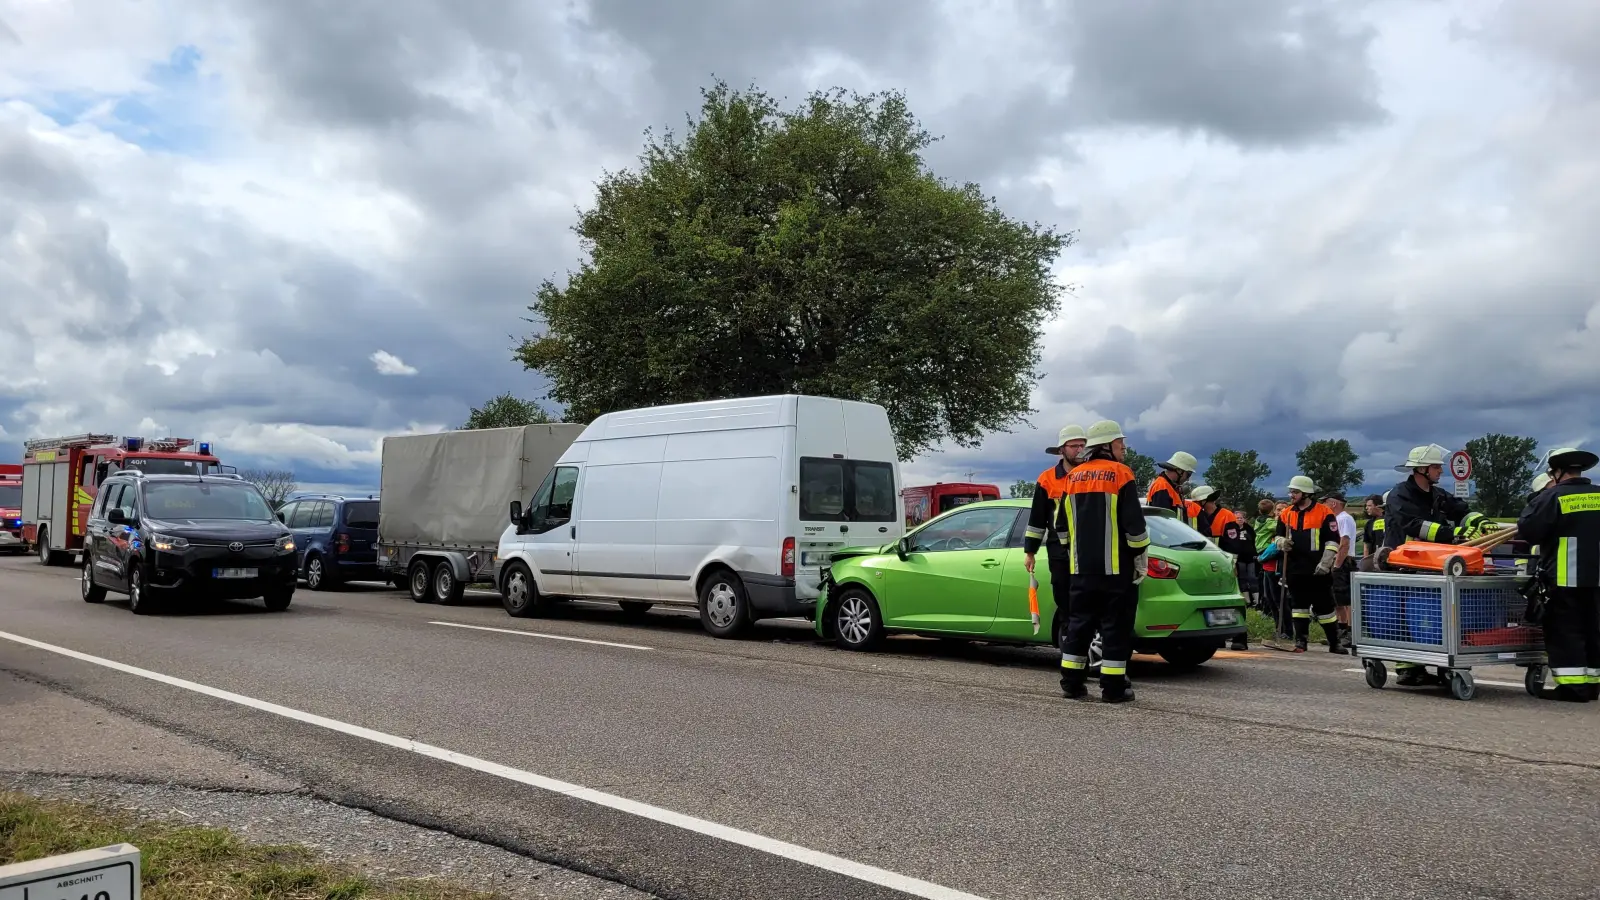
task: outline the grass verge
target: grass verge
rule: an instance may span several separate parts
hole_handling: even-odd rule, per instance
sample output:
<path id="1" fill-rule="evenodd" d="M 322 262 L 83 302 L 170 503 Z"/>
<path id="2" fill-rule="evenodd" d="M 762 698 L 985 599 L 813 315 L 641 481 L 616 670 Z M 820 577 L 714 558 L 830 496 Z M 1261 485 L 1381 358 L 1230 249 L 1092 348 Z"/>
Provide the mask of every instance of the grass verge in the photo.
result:
<path id="1" fill-rule="evenodd" d="M 1247 633 L 1251 643 L 1260 643 L 1273 639 L 1276 629 L 1273 620 L 1254 608 L 1247 610 L 1246 617 Z M 1326 642 L 1326 636 L 1318 622 L 1312 620 L 1309 633 L 1308 643 L 1313 645 Z"/>
<path id="2" fill-rule="evenodd" d="M 500 895 L 469 891 L 431 880 L 373 881 L 321 860 L 313 851 L 301 846 L 265 846 L 246 843 L 225 829 L 174 825 L 107 813 L 85 805 L 40 800 L 16 793 L 0 792 L 0 864 L 9 864 L 125 842 L 141 848 L 142 896 L 149 900 L 363 900 L 498 900 Z"/>

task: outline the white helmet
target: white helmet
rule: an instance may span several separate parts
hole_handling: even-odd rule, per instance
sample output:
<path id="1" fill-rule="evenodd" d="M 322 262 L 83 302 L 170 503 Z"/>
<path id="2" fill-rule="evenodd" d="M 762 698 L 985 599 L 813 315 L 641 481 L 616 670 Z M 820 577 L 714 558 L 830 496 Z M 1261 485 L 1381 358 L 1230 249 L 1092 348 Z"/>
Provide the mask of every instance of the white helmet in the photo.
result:
<path id="1" fill-rule="evenodd" d="M 1304 494 L 1314 494 L 1318 489 L 1315 483 L 1308 477 L 1304 475 L 1296 475 L 1289 481 L 1289 490 L 1298 491 Z"/>
<path id="2" fill-rule="evenodd" d="M 1186 452 L 1178 451 L 1166 462 L 1161 464 L 1163 467 L 1170 468 L 1192 474 L 1196 470 L 1198 462 L 1194 456 Z"/>
<path id="3" fill-rule="evenodd" d="M 1404 464 L 1395 467 L 1397 471 L 1409 471 L 1414 469 L 1446 464 L 1446 449 L 1436 444 L 1415 447 L 1411 450 Z"/>
<path id="4" fill-rule="evenodd" d="M 1545 470 L 1553 470 L 1560 468 L 1576 467 L 1586 471 L 1600 464 L 1600 457 L 1591 452 L 1575 448 L 1559 448 L 1551 451 L 1547 454 L 1544 463 Z"/>
<path id="5" fill-rule="evenodd" d="M 1088 428 L 1086 434 L 1086 446 L 1093 447 L 1108 445 L 1126 437 L 1118 423 L 1112 420 L 1102 420 L 1095 423 Z"/>
<path id="6" fill-rule="evenodd" d="M 1204 502 L 1211 499 L 1216 496 L 1216 492 L 1214 488 L 1208 485 L 1195 485 L 1190 492 L 1190 499 L 1199 502 Z"/>
<path id="7" fill-rule="evenodd" d="M 1057 445 L 1046 449 L 1047 454 L 1057 455 L 1068 442 L 1074 440 L 1087 440 L 1087 434 L 1081 426 L 1074 424 L 1069 424 L 1059 431 Z"/>
<path id="8" fill-rule="evenodd" d="M 1532 491 L 1536 493 L 1545 489 L 1553 480 L 1549 474 L 1541 472 L 1532 480 Z"/>

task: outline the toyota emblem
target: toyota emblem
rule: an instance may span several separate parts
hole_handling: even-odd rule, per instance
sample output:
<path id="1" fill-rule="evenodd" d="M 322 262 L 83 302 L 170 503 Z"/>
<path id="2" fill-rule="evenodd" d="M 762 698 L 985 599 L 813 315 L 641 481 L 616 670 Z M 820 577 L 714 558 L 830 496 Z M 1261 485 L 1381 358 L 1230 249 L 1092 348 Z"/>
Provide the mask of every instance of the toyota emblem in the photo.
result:
<path id="1" fill-rule="evenodd" d="M 233 552 L 242 552 L 244 548 L 243 542 L 234 541 L 228 545 L 228 549 Z M 1216 568 L 1214 564 L 1212 568 Z"/>

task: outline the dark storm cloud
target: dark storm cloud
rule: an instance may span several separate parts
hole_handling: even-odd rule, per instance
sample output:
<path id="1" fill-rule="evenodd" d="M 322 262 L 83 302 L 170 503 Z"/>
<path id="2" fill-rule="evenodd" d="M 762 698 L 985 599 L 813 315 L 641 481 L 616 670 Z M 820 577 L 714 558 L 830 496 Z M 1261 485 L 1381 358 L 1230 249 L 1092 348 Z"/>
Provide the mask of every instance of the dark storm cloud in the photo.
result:
<path id="1" fill-rule="evenodd" d="M 1272 0 L 1230 0 L 1226 2 L 1190 2 L 1186 0 L 1070 0 L 1065 6 L 1066 52 L 1075 70 L 1071 105 L 1075 116 L 1089 123 L 1142 125 L 1208 133 L 1244 144 L 1297 144 L 1325 138 L 1350 128 L 1377 125 L 1387 117 L 1378 100 L 1378 79 L 1368 56 L 1376 30 L 1350 16 L 1361 4 Z"/>
<path id="2" fill-rule="evenodd" d="M 85 199 L 92 195 L 93 189 L 81 170 L 61 153 L 55 152 L 31 135 L 20 123 L 0 118 L 0 199 L 14 203 L 55 204 Z"/>

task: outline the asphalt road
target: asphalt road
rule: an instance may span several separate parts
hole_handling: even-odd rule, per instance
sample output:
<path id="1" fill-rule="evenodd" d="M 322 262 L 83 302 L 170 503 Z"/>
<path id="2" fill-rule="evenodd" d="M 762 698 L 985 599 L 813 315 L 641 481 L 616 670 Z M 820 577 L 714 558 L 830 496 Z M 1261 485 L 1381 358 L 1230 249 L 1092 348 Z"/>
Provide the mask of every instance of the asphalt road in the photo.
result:
<path id="1" fill-rule="evenodd" d="M 1062 701 L 1050 652 L 898 638 L 879 654 L 849 654 L 818 643 L 799 623 L 766 623 L 741 642 L 711 639 L 689 615 L 652 612 L 643 624 L 627 624 L 613 607 L 574 605 L 551 619 L 511 620 L 490 596 L 458 608 L 413 605 L 402 593 L 370 588 L 298 594 L 290 611 L 273 615 L 248 602 L 205 612 L 135 618 L 118 598 L 99 606 L 79 601 L 73 568 L 47 569 L 20 559 L 0 561 L 0 632 L 91 657 L 87 659 L 0 638 L 0 668 L 285 775 L 338 802 L 487 842 L 669 898 L 858 898 L 969 895 L 987 898 L 1190 897 L 1411 898 L 1600 897 L 1600 707 L 1538 702 L 1522 692 L 1518 670 L 1480 672 L 1480 698 L 1463 704 L 1437 691 L 1369 690 L 1347 656 L 1224 653 L 1197 673 L 1173 674 L 1159 661 L 1135 662 L 1138 703 L 1122 707 Z M 0 755 L 30 740 L 14 729 L 0 736 Z M 109 668 L 106 660 L 166 679 Z"/>

